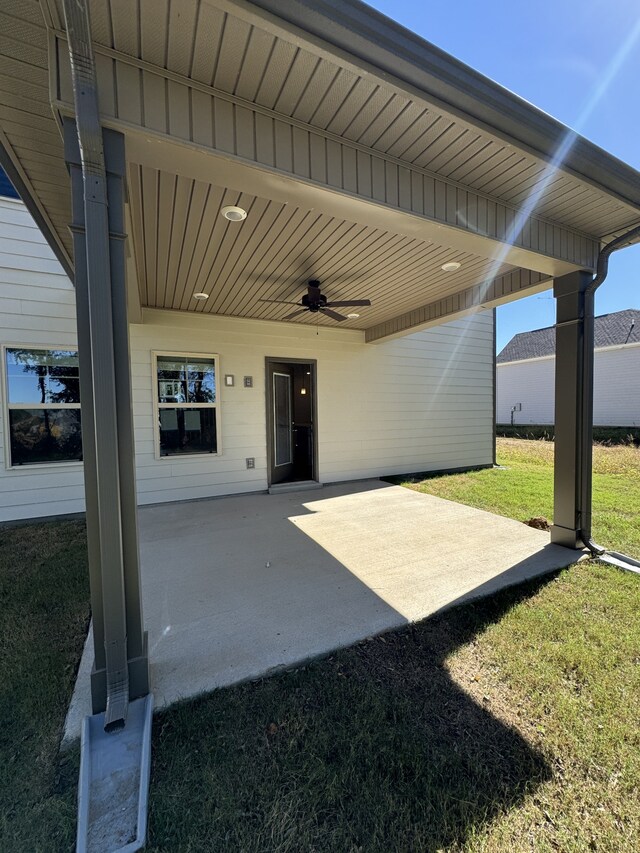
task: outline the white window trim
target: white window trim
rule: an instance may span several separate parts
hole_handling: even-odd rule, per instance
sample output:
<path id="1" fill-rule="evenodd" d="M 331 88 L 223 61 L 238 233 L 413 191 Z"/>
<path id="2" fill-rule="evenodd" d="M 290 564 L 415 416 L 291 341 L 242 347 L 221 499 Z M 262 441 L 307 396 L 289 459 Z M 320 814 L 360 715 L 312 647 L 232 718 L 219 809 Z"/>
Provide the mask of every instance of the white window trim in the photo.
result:
<path id="1" fill-rule="evenodd" d="M 2 403 L 2 419 L 5 469 L 10 471 L 27 473 L 31 471 L 70 469 L 83 469 L 83 461 L 74 460 L 54 462 L 44 462 L 25 465 L 13 465 L 11 459 L 10 439 L 9 406 L 13 409 L 35 409 L 60 408 L 81 409 L 81 405 L 65 403 L 53 405 L 45 404 L 9 404 L 9 393 L 7 367 L 6 363 L 7 355 L 7 350 L 20 349 L 27 349 L 47 351 L 53 350 L 72 351 L 78 352 L 78 343 L 38 344 L 20 342 L 22 343 L 6 343 L 1 346 L 1 359 L 0 372 L 3 396 Z"/>
<path id="2" fill-rule="evenodd" d="M 185 460 L 217 457 L 222 455 L 220 420 L 221 394 L 220 375 L 220 362 L 219 355 L 214 353 L 190 352 L 173 350 L 169 351 L 163 351 L 152 350 L 151 355 L 152 389 L 153 412 L 154 456 L 156 460 L 175 462 L 179 460 Z M 191 359 L 203 358 L 215 361 L 214 365 L 216 388 L 216 403 L 189 404 L 160 403 L 158 397 L 158 388 L 157 365 L 158 357 L 167 357 Z M 216 409 L 216 444 L 217 450 L 213 452 L 161 455 L 160 448 L 159 412 L 163 408 L 168 409 L 177 407 L 184 408 L 209 408 Z"/>

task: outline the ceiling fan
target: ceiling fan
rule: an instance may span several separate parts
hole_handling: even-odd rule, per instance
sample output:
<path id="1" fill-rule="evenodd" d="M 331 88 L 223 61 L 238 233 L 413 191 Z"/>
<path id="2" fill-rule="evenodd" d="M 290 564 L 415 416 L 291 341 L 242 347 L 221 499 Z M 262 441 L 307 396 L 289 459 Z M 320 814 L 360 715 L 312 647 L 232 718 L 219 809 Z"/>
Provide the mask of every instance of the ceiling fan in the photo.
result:
<path id="1" fill-rule="evenodd" d="M 279 300 L 263 299 L 258 300 L 263 302 L 298 306 L 296 310 L 281 319 L 290 320 L 305 312 L 317 313 L 319 312 L 330 317 L 335 320 L 341 322 L 349 318 L 331 309 L 338 307 L 352 307 L 371 306 L 371 301 L 367 299 L 362 300 L 328 301 L 326 296 L 321 291 L 321 283 L 317 280 L 309 280 L 307 287 L 307 292 L 301 298 L 300 302 L 295 302 Z"/>

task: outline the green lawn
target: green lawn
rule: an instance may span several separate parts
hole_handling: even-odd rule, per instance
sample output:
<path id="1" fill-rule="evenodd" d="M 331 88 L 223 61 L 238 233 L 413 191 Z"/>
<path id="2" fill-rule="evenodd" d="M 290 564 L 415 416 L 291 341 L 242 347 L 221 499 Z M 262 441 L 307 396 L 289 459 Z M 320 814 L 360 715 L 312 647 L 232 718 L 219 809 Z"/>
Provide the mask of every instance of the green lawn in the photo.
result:
<path id="1" fill-rule="evenodd" d="M 149 851 L 285 851 L 501 853 L 576 851 L 636 852 L 640 847 L 640 619 L 640 577 L 589 561 L 550 578 L 520 587 L 369 641 L 290 672 L 213 694 L 163 711 L 154 718 Z M 2 533 L 0 572 L 2 596 L 2 721 L 0 797 L 0 849 L 10 851 L 71 851 L 77 753 L 58 764 L 55 753 L 88 613 L 82 525 L 30 525 Z M 429 479 L 411 486 L 521 519 L 550 514 L 552 449 L 545 443 L 503 441 L 499 444 L 499 460 L 507 468 Z M 640 551 L 638 473 L 640 449 L 599 447 L 596 452 L 596 533 L 601 540 L 638 555 Z"/>
<path id="2" fill-rule="evenodd" d="M 89 612 L 84 525 L 80 521 L 31 525 L 0 531 L 0 848 L 8 853 L 47 853 L 71 849 L 75 838 L 76 788 L 78 769 L 78 750 L 72 751 L 59 762 L 58 749 L 65 715 L 87 629 Z"/>
<path id="3" fill-rule="evenodd" d="M 637 577 L 599 566 L 585 565 L 561 574 L 556 580 L 507 591 L 483 603 L 465 607 L 355 647 L 291 673 L 217 693 L 158 715 L 155 729 L 150 829 L 152 851 L 222 850 L 245 851 L 514 851 L 637 851 L 640 847 L 640 809 L 637 787 L 640 776 L 640 733 L 636 709 L 640 707 L 639 630 L 640 584 Z"/>
<path id="4" fill-rule="evenodd" d="M 488 469 L 455 475 L 436 476 L 422 480 L 398 481 L 417 490 L 524 521 L 536 516 L 544 516 L 551 522 L 553 515 L 553 458 L 554 446 L 552 442 L 497 438 L 497 462 L 504 469 Z M 593 466 L 593 531 L 596 541 L 603 545 L 640 558 L 640 449 L 630 445 L 609 447 L 595 444 Z"/>

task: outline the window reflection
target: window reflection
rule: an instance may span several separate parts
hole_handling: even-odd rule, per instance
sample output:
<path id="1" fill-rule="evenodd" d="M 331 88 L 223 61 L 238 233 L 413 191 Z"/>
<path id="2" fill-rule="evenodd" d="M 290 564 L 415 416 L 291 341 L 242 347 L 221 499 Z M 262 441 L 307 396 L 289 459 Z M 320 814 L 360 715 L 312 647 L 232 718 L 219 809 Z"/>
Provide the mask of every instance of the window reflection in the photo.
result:
<path id="1" fill-rule="evenodd" d="M 74 351 L 11 348 L 6 350 L 6 367 L 9 416 L 9 443 L 11 464 L 17 466 L 65 461 L 77 461 L 82 459 L 82 449 L 78 354 Z"/>
<path id="2" fill-rule="evenodd" d="M 180 360 L 159 356 L 157 361 L 158 381 L 158 399 L 160 403 L 216 403 L 216 396 L 215 363 L 213 359 L 191 361 L 186 359 Z"/>
<path id="3" fill-rule="evenodd" d="M 82 460 L 81 414 L 79 409 L 41 409 L 35 410 L 19 409 L 9 411 L 11 460 L 13 465 L 23 465 L 63 461 L 77 461 Z"/>
<path id="4" fill-rule="evenodd" d="M 7 373 L 9 397 L 9 403 L 31 403 L 44 404 L 79 403 L 79 374 L 77 353 L 66 351 L 52 351 L 17 349 L 7 349 Z"/>
<path id="5" fill-rule="evenodd" d="M 158 417 L 160 441 L 160 452 L 162 456 L 196 453 L 217 453 L 216 374 L 216 359 L 173 355 L 157 355 L 157 373 Z"/>
<path id="6" fill-rule="evenodd" d="M 216 412 L 215 408 L 199 409 L 177 408 L 165 408 L 160 410 L 160 443 L 161 455 L 166 455 L 196 453 L 215 453 L 217 449 L 216 426 Z"/>

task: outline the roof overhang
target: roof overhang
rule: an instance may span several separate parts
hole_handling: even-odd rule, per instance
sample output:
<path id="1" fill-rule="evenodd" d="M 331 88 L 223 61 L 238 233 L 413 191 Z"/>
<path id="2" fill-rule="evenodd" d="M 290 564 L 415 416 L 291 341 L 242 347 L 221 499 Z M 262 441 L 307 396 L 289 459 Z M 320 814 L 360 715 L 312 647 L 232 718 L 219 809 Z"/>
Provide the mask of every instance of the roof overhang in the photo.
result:
<path id="1" fill-rule="evenodd" d="M 311 34 L 353 58 L 377 75 L 384 74 L 387 80 L 465 121 L 472 120 L 477 126 L 547 161 L 552 161 L 568 137 L 572 141 L 562 164 L 562 171 L 576 176 L 636 207 L 640 206 L 640 185 L 637 171 L 521 97 L 476 71 L 366 4 L 352 0 L 254 0 L 254 5 L 287 22 L 296 30 Z"/>
<path id="2" fill-rule="evenodd" d="M 118 3 L 91 0 L 92 34 L 103 126 L 125 134 L 128 169 L 129 281 L 134 318 L 140 306 L 279 320 L 289 310 L 258 299 L 298 299 L 308 278 L 319 278 L 333 299 L 371 297 L 373 305 L 343 325 L 363 331 L 368 342 L 386 339 L 548 288 L 553 278 L 578 269 L 593 269 L 602 240 L 640 221 L 640 175 L 581 138 L 573 139 L 562 164 L 552 163 L 568 132 L 561 124 L 359 2 L 184 0 L 171 3 L 170 15 L 153 14 L 145 0 L 133 0 L 135 15 Z M 20 176 L 20 188 L 59 257 L 70 259 L 68 183 L 60 134 L 62 123 L 74 115 L 67 40 L 58 3 L 8 0 L 4 23 L 11 47 L 0 70 L 0 115 L 8 165 Z M 251 213 L 240 227 L 220 219 L 220 207 L 240 201 Z M 453 259 L 462 265 L 456 273 L 442 273 L 442 264 Z M 206 304 L 192 301 L 194 291 L 210 291 Z"/>

